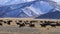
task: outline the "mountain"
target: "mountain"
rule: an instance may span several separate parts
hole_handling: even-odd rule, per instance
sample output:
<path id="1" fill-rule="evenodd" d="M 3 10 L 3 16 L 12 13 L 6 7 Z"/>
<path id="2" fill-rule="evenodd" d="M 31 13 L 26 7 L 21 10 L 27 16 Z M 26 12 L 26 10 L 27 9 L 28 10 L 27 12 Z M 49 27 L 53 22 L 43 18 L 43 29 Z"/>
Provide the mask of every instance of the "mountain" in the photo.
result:
<path id="1" fill-rule="evenodd" d="M 34 16 L 30 16 L 26 14 L 28 10 L 28 13 L 29 11 L 34 14 L 36 14 L 32 12 L 34 11 L 28 9 L 28 8 L 24 8 L 27 7 L 28 7 L 36 1 L 32 1 L 34 2 L 29 2 L 18 4 L 16 4 L 5 6 L 0 7 L 0 17 L 32 17 Z M 27 10 L 25 10 L 25 13 L 22 9 L 27 9 Z"/>
<path id="2" fill-rule="evenodd" d="M 37 17 L 39 19 L 60 19 L 60 11 L 56 10 L 57 11 L 50 12 Z"/>
<path id="3" fill-rule="evenodd" d="M 34 0 L 0 0 L 0 5 L 4 6 L 16 4 L 19 4 L 27 2 L 36 1 Z"/>
<path id="4" fill-rule="evenodd" d="M 15 17 L 13 18 L 19 18 L 20 17 L 21 18 L 26 17 L 30 17 L 28 15 L 23 12 L 24 11 L 19 9 L 17 12 L 17 10 L 9 12 L 10 13 L 7 13 L 1 17 L 13 17 L 11 18 Z M 15 13 L 14 14 L 14 12 L 15 12 Z"/>
<path id="5" fill-rule="evenodd" d="M 5 0 L 4 1 L 3 3 L 3 0 L 1 0 L 0 3 L 0 17 L 4 17 L 2 18 L 7 17 L 38 17 L 36 16 L 44 14 L 48 12 L 52 9 L 55 8 L 48 3 L 43 1 L 38 0 L 30 1 L 30 0 L 27 2 L 28 1 L 15 0 L 15 2 L 12 0 L 10 1 L 6 0 L 6 3 Z M 21 3 L 20 4 L 20 2 L 21 2 Z M 11 3 L 12 3 L 12 4 L 11 5 Z M 1 4 L 2 4 L 2 5 L 1 6 Z M 44 9 L 44 7 L 45 7 L 45 8 Z M 49 7 L 49 8 L 48 9 L 48 7 Z"/>

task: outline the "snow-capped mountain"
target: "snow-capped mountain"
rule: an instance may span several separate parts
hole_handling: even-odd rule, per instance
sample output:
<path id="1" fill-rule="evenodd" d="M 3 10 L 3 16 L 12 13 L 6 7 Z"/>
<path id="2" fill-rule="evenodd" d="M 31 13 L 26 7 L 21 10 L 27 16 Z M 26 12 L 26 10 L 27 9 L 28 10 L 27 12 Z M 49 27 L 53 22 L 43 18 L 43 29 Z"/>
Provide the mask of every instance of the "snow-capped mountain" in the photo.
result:
<path id="1" fill-rule="evenodd" d="M 0 5 L 4 6 L 8 5 L 19 4 L 27 2 L 35 1 L 33 0 L 0 0 Z"/>
<path id="2" fill-rule="evenodd" d="M 28 0 L 30 1 L 26 0 L 13 0 L 15 1 L 11 0 L 1 0 L 0 3 L 0 17 L 36 17 L 42 14 L 44 14 L 48 12 L 54 8 L 53 6 L 49 5 L 49 3 L 41 1 L 33 0 Z M 4 1 L 4 2 L 3 3 L 3 1 Z"/>

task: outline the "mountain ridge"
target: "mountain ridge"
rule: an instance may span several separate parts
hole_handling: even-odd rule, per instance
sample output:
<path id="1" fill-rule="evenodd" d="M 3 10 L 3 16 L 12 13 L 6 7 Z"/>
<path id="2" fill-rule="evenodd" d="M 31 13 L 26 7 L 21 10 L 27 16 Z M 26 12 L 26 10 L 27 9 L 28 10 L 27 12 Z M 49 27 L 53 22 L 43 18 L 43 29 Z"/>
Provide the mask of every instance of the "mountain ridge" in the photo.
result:
<path id="1" fill-rule="evenodd" d="M 58 11 L 52 12 L 50 12 L 37 17 L 35 18 L 44 19 L 60 19 L 60 11 L 56 10 Z"/>

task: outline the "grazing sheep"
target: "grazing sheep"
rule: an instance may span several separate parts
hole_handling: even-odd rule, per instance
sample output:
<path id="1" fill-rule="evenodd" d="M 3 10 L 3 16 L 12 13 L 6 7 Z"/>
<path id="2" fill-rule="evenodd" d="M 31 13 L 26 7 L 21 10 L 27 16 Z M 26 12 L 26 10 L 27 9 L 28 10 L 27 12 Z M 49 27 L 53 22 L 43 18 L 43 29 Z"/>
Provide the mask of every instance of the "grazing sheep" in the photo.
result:
<path id="1" fill-rule="evenodd" d="M 10 20 L 6 22 L 8 23 L 6 24 L 11 25 L 9 24 L 13 21 L 11 20 Z"/>
<path id="2" fill-rule="evenodd" d="M 0 23 L 0 26 L 2 26 L 2 23 Z"/>
<path id="3" fill-rule="evenodd" d="M 45 24 L 41 24 L 40 23 L 41 27 L 46 27 L 46 25 Z"/>
<path id="4" fill-rule="evenodd" d="M 31 23 L 29 23 L 30 28 L 31 27 L 35 27 L 35 24 Z"/>
<path id="5" fill-rule="evenodd" d="M 25 23 L 15 23 L 20 26 L 18 27 L 22 27 L 25 26 Z"/>

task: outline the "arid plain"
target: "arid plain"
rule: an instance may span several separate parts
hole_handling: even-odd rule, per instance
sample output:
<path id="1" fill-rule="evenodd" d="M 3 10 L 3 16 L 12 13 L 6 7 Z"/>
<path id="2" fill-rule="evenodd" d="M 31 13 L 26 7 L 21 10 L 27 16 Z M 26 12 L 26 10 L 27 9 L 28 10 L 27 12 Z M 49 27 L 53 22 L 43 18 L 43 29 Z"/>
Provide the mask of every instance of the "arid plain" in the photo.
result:
<path id="1" fill-rule="evenodd" d="M 43 27 L 40 26 L 40 21 L 46 21 L 44 20 L 49 21 L 53 21 L 57 22 L 58 21 L 59 23 L 60 20 L 58 19 L 39 19 L 27 18 L 0 18 L 0 20 L 7 21 L 8 20 L 12 20 L 13 22 L 12 21 L 10 25 L 7 24 L 2 22 L 3 24 L 4 25 L 0 26 L 0 34 L 60 34 L 60 26 L 53 27 L 49 26 Z M 22 22 L 26 21 L 27 22 L 26 20 L 28 20 L 28 24 L 30 21 L 38 21 L 36 22 L 35 23 L 35 27 L 29 27 L 29 25 L 27 25 L 23 27 L 18 27 L 20 26 L 16 24 L 16 20 L 17 22 L 18 20 L 22 20 Z"/>

